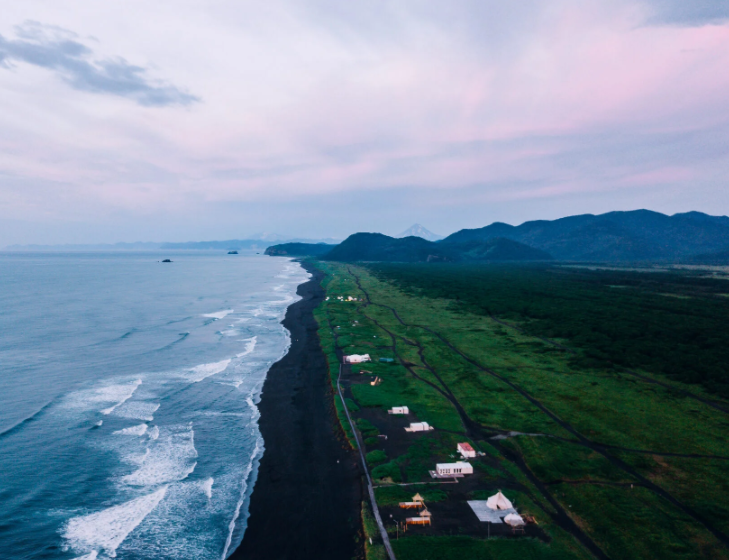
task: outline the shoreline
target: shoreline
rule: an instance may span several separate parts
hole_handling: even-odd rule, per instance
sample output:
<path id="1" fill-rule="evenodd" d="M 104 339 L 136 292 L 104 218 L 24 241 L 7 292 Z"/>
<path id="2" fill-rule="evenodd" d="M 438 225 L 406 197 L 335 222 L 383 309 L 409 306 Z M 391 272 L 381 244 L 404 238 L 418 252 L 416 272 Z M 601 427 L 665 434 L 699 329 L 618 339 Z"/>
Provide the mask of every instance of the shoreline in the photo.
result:
<path id="1" fill-rule="evenodd" d="M 313 277 L 297 287 L 297 294 L 303 298 L 289 306 L 282 324 L 290 333 L 291 346 L 286 354 L 268 370 L 258 407 L 260 412 L 259 429 L 264 441 L 264 452 L 258 467 L 258 476 L 251 496 L 247 526 L 242 542 L 230 556 L 230 560 L 323 559 L 338 560 L 357 556 L 360 545 L 355 541 L 359 533 L 362 495 L 361 474 L 356 455 L 347 445 L 334 410 L 334 395 L 329 376 L 326 358 L 320 346 L 313 311 L 323 299 L 324 291 L 320 284 L 323 274 L 308 263 L 301 263 L 302 267 Z"/>

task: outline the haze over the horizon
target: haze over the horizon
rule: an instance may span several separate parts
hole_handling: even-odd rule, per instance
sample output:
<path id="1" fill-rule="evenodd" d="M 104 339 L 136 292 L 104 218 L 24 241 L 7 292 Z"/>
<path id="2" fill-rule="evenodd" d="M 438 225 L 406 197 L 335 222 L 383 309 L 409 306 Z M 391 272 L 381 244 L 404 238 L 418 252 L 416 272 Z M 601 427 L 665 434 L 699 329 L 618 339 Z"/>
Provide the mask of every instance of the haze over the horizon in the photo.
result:
<path id="1" fill-rule="evenodd" d="M 28 1 L 4 4 L 0 45 L 0 247 L 12 244 L 94 243 L 242 238 L 260 230 L 307 238 L 342 237 L 359 230 L 396 234 L 416 222 L 442 234 L 502 221 L 514 224 L 575 214 L 646 208 L 670 214 L 696 209 L 713 215 L 729 214 L 729 3 L 725 0 L 606 0 L 509 3 L 485 0 L 343 3 L 332 0 L 172 2 Z"/>

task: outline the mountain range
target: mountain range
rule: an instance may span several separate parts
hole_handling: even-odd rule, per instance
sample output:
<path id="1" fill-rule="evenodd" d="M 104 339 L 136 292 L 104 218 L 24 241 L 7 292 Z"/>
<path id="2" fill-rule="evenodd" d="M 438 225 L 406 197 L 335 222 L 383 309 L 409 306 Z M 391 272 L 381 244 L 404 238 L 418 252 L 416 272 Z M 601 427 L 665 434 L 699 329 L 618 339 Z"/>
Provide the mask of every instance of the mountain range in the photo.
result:
<path id="1" fill-rule="evenodd" d="M 547 252 L 557 260 L 570 261 L 627 262 L 645 261 L 675 262 L 701 255 L 708 256 L 729 249 L 729 216 L 712 216 L 698 212 L 690 212 L 669 216 L 646 209 L 626 212 L 614 212 L 598 215 L 578 215 L 551 221 L 542 220 L 526 222 L 516 227 L 498 222 L 482 228 L 461 230 L 445 238 L 441 243 L 457 245 L 469 241 L 482 241 L 499 237 L 513 240 Z"/>
<path id="2" fill-rule="evenodd" d="M 482 228 L 461 230 L 435 243 L 416 236 L 395 238 L 376 233 L 355 233 L 328 251 L 318 245 L 315 252 L 321 259 L 347 261 L 453 262 L 474 261 L 542 261 L 549 260 L 587 262 L 674 262 L 692 264 L 729 264 L 729 216 L 712 216 L 698 212 L 679 213 L 671 216 L 647 210 L 638 210 L 597 215 L 588 214 L 573 216 L 550 221 L 546 220 L 530 221 L 517 226 L 497 222 Z M 299 244 L 296 249 L 299 255 L 315 253 L 305 244 Z"/>
<path id="3" fill-rule="evenodd" d="M 111 244 L 79 244 L 45 245 L 34 244 L 28 245 L 12 245 L 5 248 L 5 250 L 14 251 L 85 251 L 93 252 L 98 251 L 147 251 L 170 250 L 218 250 L 222 251 L 235 250 L 251 250 L 262 249 L 269 246 L 273 242 L 297 242 L 309 244 L 327 243 L 333 246 L 340 242 L 340 240 L 330 238 L 318 240 L 296 238 L 270 233 L 259 233 L 243 239 L 237 239 L 217 241 L 161 242 L 123 242 Z"/>

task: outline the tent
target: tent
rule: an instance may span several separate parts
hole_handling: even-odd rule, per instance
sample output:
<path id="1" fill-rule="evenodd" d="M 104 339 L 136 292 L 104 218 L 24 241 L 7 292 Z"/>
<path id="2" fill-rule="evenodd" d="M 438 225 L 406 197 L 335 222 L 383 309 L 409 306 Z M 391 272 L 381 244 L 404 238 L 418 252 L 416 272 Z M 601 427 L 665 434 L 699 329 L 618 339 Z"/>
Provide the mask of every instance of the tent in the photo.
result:
<path id="1" fill-rule="evenodd" d="M 504 518 L 504 522 L 512 527 L 520 527 L 526 524 L 525 523 L 521 516 L 516 513 L 510 513 Z"/>
<path id="2" fill-rule="evenodd" d="M 503 510 L 512 509 L 513 507 L 512 503 L 499 491 L 494 495 L 487 499 L 487 506 L 494 510 Z"/>
<path id="3" fill-rule="evenodd" d="M 417 494 L 413 496 L 412 499 L 413 502 L 424 502 L 424 500 L 420 494 L 419 493 L 415 493 Z"/>

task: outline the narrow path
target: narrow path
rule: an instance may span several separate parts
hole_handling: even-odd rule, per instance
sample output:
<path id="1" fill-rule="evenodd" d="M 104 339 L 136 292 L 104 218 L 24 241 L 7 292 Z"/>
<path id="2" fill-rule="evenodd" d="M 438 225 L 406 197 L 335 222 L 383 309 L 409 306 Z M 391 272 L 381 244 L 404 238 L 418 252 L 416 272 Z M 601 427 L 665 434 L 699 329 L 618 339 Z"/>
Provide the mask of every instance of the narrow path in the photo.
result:
<path id="1" fill-rule="evenodd" d="M 396 560 L 388 535 L 381 518 L 377 504 L 371 479 L 357 429 L 352 420 L 344 397 L 342 392 L 340 383 L 341 377 L 341 365 L 340 363 L 337 381 L 337 389 L 348 420 L 350 424 L 355 439 L 362 464 L 366 477 L 369 495 L 373 513 L 379 529 L 382 540 L 390 560 Z"/>
<path id="2" fill-rule="evenodd" d="M 729 537 L 714 526 L 706 519 L 691 508 L 685 505 L 669 493 L 640 474 L 626 463 L 620 459 L 607 452 L 606 447 L 600 444 L 596 444 L 584 436 L 570 424 L 562 419 L 534 397 L 510 380 L 481 364 L 461 351 L 442 335 L 431 328 L 421 325 L 411 325 L 404 322 L 393 308 L 385 305 L 372 302 L 368 292 L 361 285 L 359 277 L 348 268 L 350 274 L 354 277 L 358 287 L 365 295 L 367 303 L 389 309 L 400 323 L 406 327 L 415 327 L 423 329 L 434 335 L 450 349 L 476 368 L 492 376 L 506 384 L 529 401 L 540 410 L 578 439 L 581 444 L 594 450 L 602 455 L 614 465 L 635 478 L 642 485 L 671 503 L 700 524 L 717 538 L 725 547 L 729 548 Z M 461 415 L 467 428 L 478 432 L 479 425 L 469 418 L 448 388 L 449 398 Z M 522 459 L 523 471 L 532 474 Z M 551 495 L 544 493 L 548 500 L 552 503 Z M 443 383 L 442 379 L 436 375 L 439 381 Z M 503 453 L 505 448 L 499 446 Z M 428 367 L 429 371 L 433 372 L 432 368 Z M 544 488 L 542 482 L 538 483 Z"/>
<path id="3" fill-rule="evenodd" d="M 586 480 L 574 480 L 576 481 L 559 479 L 551 482 L 546 482 L 545 485 L 552 486 L 560 484 L 577 485 L 590 485 L 605 486 L 626 487 L 624 488 L 642 487 L 643 485 L 639 483 L 621 482 L 600 481 Z"/>

